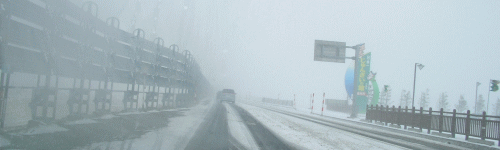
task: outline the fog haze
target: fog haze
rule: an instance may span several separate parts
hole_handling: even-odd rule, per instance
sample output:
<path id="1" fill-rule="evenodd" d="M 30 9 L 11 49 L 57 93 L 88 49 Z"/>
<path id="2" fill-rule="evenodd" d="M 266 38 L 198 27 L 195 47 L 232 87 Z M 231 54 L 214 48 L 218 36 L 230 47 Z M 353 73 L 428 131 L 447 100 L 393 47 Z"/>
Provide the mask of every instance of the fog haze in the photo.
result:
<path id="1" fill-rule="evenodd" d="M 276 1 L 254 0 L 176 0 L 146 1 L 130 0 L 126 1 L 108 0 L 95 1 L 100 7 L 99 18 L 104 19 L 111 16 L 117 16 L 121 22 L 121 29 L 129 31 L 134 14 L 137 18 L 136 28 L 143 28 L 148 36 L 156 30 L 157 34 L 165 40 L 165 45 L 176 44 L 180 45 L 182 50 L 190 50 L 200 65 L 203 72 L 216 90 L 224 88 L 234 88 L 239 95 L 249 95 L 285 99 L 292 99 L 295 93 L 300 100 L 306 101 L 311 93 L 326 93 L 326 98 L 345 99 L 347 95 L 344 84 L 344 75 L 352 60 L 342 63 L 317 62 L 313 61 L 314 40 L 323 40 L 347 42 L 347 46 L 366 42 L 366 52 L 372 52 L 371 70 L 377 73 L 378 86 L 388 85 L 392 86 L 392 104 L 399 105 L 400 90 L 412 91 L 414 62 L 426 65 L 422 70 L 417 70 L 416 91 L 416 101 L 427 87 L 430 91 L 430 106 L 435 107 L 440 93 L 447 92 L 449 96 L 450 106 L 454 106 L 462 93 L 467 101 L 469 108 L 473 108 L 476 82 L 482 82 L 477 92 L 487 99 L 489 79 L 500 79 L 499 51 L 500 47 L 500 31 L 498 27 L 500 23 L 500 1 L 318 1 Z M 490 107 L 500 96 L 500 92 L 491 92 Z M 159 9 L 158 22 L 154 21 L 154 10 L 157 5 Z M 354 56 L 353 50 L 347 49 L 347 56 Z M 72 0 L 78 4 L 84 1 Z M 139 2 L 142 6 L 137 10 Z"/>

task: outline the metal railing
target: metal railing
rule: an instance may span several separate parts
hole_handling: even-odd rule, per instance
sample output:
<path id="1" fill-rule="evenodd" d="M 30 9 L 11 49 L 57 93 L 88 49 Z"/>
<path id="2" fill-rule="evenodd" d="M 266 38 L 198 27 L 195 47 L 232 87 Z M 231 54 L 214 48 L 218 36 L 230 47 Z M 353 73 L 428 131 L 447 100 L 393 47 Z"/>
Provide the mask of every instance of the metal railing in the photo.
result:
<path id="1" fill-rule="evenodd" d="M 406 129 L 410 127 L 412 128 L 427 129 L 427 133 L 431 133 L 431 130 L 438 131 L 439 133 L 446 132 L 450 133 L 452 138 L 454 138 L 456 134 L 460 134 L 465 135 L 465 139 L 468 140 L 470 136 L 473 137 L 478 137 L 484 140 L 486 139 L 499 140 L 499 147 L 500 145 L 500 116 L 494 116 L 486 115 L 486 111 L 481 115 L 471 114 L 469 109 L 466 113 L 457 113 L 455 109 L 451 112 L 445 112 L 442 108 L 438 111 L 433 111 L 432 108 L 425 110 L 421 107 L 419 109 L 404 107 L 406 108 L 396 107 L 367 105 L 366 120 L 382 122 L 386 125 L 390 123 L 391 124 L 403 126 Z"/>
<path id="2" fill-rule="evenodd" d="M 206 95 L 210 86 L 208 82 L 201 72 L 198 64 L 189 51 L 180 52 L 178 46 L 165 47 L 163 39 L 158 37 L 151 41 L 145 39 L 145 32 L 137 28 L 132 34 L 119 29 L 120 25 L 118 18 L 111 17 L 104 21 L 97 18 L 98 12 L 97 4 L 90 2 L 83 3 L 81 8 L 66 0 L 42 0 L 35 3 L 28 0 L 16 0 L 14 1 L 0 1 L 1 6 L 0 13 L 0 70 L 1 74 L 0 89 L 0 119 L 2 129 L 6 121 L 6 109 L 10 103 L 9 89 L 27 89 L 31 94 L 30 102 L 24 102 L 18 99 L 12 99 L 9 107 L 27 106 L 31 114 L 30 119 L 49 122 L 59 118 L 71 116 L 84 116 L 90 114 L 97 114 L 110 113 L 114 96 L 117 92 L 123 94 L 123 110 L 138 110 L 140 104 L 143 108 L 150 109 L 159 108 L 159 101 L 165 106 L 175 101 L 180 104 L 192 103 L 195 98 Z M 69 114 L 60 114 L 61 101 L 66 101 Z M 33 82 L 16 85 L 25 80 Z M 16 116 L 15 112 L 8 115 Z M 123 87 L 120 91 L 117 86 Z"/>

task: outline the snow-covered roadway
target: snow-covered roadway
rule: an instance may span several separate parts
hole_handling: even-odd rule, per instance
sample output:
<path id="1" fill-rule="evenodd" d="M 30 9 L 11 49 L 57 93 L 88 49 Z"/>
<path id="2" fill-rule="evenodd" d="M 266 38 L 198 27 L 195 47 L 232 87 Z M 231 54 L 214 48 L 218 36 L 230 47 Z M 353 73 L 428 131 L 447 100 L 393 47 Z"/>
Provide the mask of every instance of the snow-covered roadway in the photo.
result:
<path id="1" fill-rule="evenodd" d="M 42 146 L 49 149 L 149 149 L 153 150 L 166 149 L 315 149 L 406 149 L 399 146 L 339 129 L 320 123 L 306 120 L 246 104 L 239 102 L 235 104 L 221 103 L 209 98 L 203 100 L 197 105 L 189 108 L 165 110 L 159 111 L 155 110 L 147 112 L 131 112 L 66 122 L 44 126 L 36 128 L 56 126 L 65 130 L 50 130 L 50 132 L 44 132 L 37 130 L 28 135 L 18 133 L 16 136 L 29 137 L 33 140 L 19 140 L 14 143 L 24 143 L 25 146 L 17 145 L 16 147 L 29 149 Z M 40 145 L 40 139 L 53 144 Z M 82 135 L 94 138 L 82 139 Z M 64 141 L 65 146 L 55 141 Z"/>
<path id="2" fill-rule="evenodd" d="M 316 150 L 325 149 L 392 149 L 397 150 L 406 148 L 373 139 L 349 132 L 312 122 L 293 117 L 246 104 L 238 103 L 238 105 L 246 110 L 254 116 L 258 120 L 277 135 L 289 143 L 293 143 L 293 145 L 299 149 L 312 149 Z"/>
<path id="3" fill-rule="evenodd" d="M 230 104 L 226 103 L 222 104 L 225 106 L 227 113 L 227 117 L 229 132 L 240 144 L 244 146 L 245 149 L 258 149 L 258 146 L 252 135 L 245 122 L 240 116 L 240 115 Z"/>

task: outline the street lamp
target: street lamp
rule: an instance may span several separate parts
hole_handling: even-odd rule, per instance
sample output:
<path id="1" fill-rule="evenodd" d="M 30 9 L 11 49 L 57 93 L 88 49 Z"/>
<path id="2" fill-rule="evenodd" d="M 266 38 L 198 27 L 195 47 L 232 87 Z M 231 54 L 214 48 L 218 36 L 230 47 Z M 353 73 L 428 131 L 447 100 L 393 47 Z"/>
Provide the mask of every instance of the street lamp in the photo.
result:
<path id="1" fill-rule="evenodd" d="M 415 89 L 416 75 L 416 71 L 417 65 L 420 71 L 424 66 L 424 65 L 419 63 L 415 63 L 414 76 L 413 92 L 412 101 L 412 108 L 414 107 Z"/>
<path id="2" fill-rule="evenodd" d="M 477 96 L 478 86 L 482 83 L 478 82 L 476 84 L 476 91 L 475 102 L 475 106 L 474 111 L 475 109 L 475 114 L 479 113 L 477 111 Z"/>

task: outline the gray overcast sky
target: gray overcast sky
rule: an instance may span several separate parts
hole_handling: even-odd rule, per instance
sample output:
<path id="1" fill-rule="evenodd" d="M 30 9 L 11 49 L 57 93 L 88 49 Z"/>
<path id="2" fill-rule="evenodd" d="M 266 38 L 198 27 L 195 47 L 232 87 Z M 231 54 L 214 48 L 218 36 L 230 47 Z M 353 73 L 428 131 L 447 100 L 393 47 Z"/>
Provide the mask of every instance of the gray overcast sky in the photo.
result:
<path id="1" fill-rule="evenodd" d="M 344 77 L 349 61 L 344 64 L 313 61 L 314 39 L 347 42 L 348 46 L 366 42 L 366 52 L 372 52 L 371 70 L 378 73 L 376 77 L 381 89 L 384 85 L 389 85 L 393 88 L 392 98 L 393 104 L 399 104 L 400 90 L 412 91 L 414 62 L 425 64 L 423 70 L 417 70 L 416 104 L 422 91 L 429 87 L 431 101 L 430 106 L 435 107 L 440 93 L 447 92 L 452 109 L 462 93 L 468 102 L 469 108 L 473 108 L 476 82 L 482 82 L 478 92 L 487 98 L 489 79 L 500 79 L 499 53 L 500 49 L 500 1 L 355 1 L 285 0 L 279 1 L 257 0 L 175 0 L 167 1 L 163 0 L 159 3 L 160 9 L 158 28 L 159 35 L 169 44 L 177 43 L 193 52 L 207 77 L 216 88 L 233 88 L 241 95 L 251 94 L 255 96 L 276 97 L 280 94 L 282 99 L 292 99 L 295 93 L 299 99 L 307 100 L 310 93 L 326 93 L 327 98 L 345 99 L 346 95 L 344 83 Z M 137 0 L 120 1 L 102 0 L 97 2 L 102 9 L 102 18 L 118 14 L 123 23 L 122 29 L 128 29 Z M 142 6 L 139 26 L 151 34 L 152 28 L 151 15 L 157 3 L 153 0 L 140 2 Z M 500 92 L 491 92 L 490 105 L 500 97 Z M 352 50 L 348 50 L 347 56 L 355 55 Z"/>

